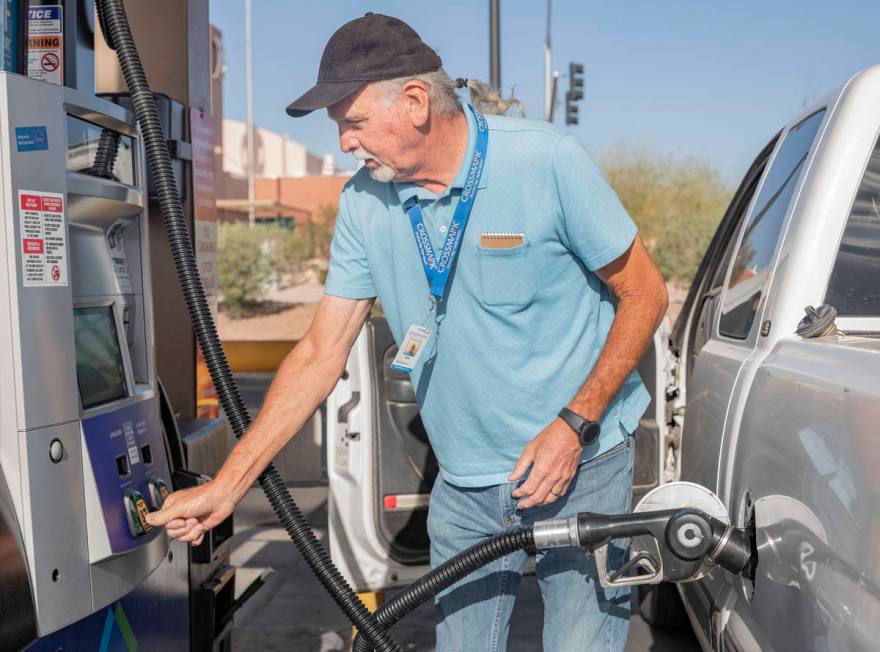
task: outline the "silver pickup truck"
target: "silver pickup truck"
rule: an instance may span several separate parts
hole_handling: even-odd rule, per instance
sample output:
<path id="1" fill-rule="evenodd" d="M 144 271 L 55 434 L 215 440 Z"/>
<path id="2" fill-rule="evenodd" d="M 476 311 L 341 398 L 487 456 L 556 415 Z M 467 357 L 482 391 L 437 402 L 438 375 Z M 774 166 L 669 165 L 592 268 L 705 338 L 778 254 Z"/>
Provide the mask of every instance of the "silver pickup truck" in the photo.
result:
<path id="1" fill-rule="evenodd" d="M 678 585 L 686 610 L 703 647 L 718 650 L 876 650 L 880 642 L 880 331 L 880 68 L 865 70 L 786 125 L 760 152 L 739 187 L 703 259 L 669 341 L 665 360 L 664 479 L 686 479 L 712 489 L 727 507 L 733 523 L 754 528 L 758 563 L 746 579 L 715 571 L 695 583 Z M 670 614 L 670 591 L 648 594 L 651 613 Z M 805 315 L 805 307 L 822 304 L 830 307 Z"/>
<path id="2" fill-rule="evenodd" d="M 646 588 L 642 604 L 647 619 L 657 624 L 673 619 L 682 602 L 704 648 L 720 650 L 832 650 L 877 649 L 880 637 L 880 198 L 880 66 L 863 72 L 785 126 L 759 154 L 740 185 L 699 268 L 675 327 L 660 328 L 639 369 L 654 398 L 636 433 L 635 497 L 671 480 L 687 480 L 704 486 L 719 495 L 734 524 L 752 531 L 757 562 L 743 578 L 716 569 L 694 583 Z M 424 518 L 437 467 L 418 414 L 418 405 L 407 375 L 390 369 L 396 348 L 384 319 L 369 321 L 351 353 L 346 372 L 326 404 L 327 468 L 330 486 L 329 526 L 331 555 L 358 591 L 380 591 L 407 583 L 425 572 L 429 549 Z M 805 305 L 819 308 L 806 318 Z"/>

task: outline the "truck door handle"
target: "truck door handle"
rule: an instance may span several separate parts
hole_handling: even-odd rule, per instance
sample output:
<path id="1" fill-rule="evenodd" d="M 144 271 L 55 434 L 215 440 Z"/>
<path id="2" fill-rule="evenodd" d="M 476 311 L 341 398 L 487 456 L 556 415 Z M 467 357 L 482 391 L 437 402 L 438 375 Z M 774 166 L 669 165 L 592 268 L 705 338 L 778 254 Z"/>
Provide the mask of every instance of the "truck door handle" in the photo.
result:
<path id="1" fill-rule="evenodd" d="M 716 297 L 722 292 L 724 286 L 719 286 L 706 292 L 703 296 L 703 302 L 705 302 Z"/>
<path id="2" fill-rule="evenodd" d="M 353 391 L 349 400 L 338 409 L 337 418 L 337 423 L 346 423 L 351 412 L 360 402 L 360 391 Z"/>
<path id="3" fill-rule="evenodd" d="M 337 415 L 337 422 L 346 424 L 345 435 L 348 439 L 354 440 L 358 440 L 360 436 L 360 432 L 352 432 L 349 427 L 348 422 L 349 415 L 355 407 L 357 407 L 360 402 L 360 391 L 352 391 L 351 398 L 339 408 Z"/>

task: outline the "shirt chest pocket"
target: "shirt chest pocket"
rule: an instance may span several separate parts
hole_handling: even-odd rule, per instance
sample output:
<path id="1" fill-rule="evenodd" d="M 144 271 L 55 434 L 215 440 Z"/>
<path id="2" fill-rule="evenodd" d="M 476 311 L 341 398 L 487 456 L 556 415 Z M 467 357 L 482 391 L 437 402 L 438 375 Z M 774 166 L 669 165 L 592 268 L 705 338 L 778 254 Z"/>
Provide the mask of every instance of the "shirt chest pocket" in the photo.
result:
<path id="1" fill-rule="evenodd" d="M 531 245 L 528 241 L 523 244 L 512 248 L 499 249 L 476 247 L 479 279 L 479 301 L 485 306 L 513 311 L 527 307 L 535 297 L 536 289 L 534 267 L 534 254 L 531 250 Z"/>

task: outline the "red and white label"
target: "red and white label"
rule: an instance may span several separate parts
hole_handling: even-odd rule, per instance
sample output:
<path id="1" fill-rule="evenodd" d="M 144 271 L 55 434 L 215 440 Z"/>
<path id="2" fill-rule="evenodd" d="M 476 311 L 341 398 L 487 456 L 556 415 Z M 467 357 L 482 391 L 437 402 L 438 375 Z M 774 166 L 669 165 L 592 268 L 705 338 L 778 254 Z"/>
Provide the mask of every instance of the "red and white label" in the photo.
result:
<path id="1" fill-rule="evenodd" d="M 68 285 L 67 259 L 67 235 L 62 194 L 19 190 L 19 212 L 22 267 L 22 282 L 25 287 L 51 287 Z"/>

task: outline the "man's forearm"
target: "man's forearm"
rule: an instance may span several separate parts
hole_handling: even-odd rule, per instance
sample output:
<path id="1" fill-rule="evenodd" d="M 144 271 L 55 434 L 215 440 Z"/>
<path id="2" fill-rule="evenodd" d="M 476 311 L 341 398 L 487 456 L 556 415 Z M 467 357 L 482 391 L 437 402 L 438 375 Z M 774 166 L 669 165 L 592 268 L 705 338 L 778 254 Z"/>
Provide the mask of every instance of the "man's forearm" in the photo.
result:
<path id="1" fill-rule="evenodd" d="M 247 433 L 233 450 L 217 475 L 217 480 L 231 492 L 236 501 L 245 493 L 269 463 L 292 437 L 302 428 L 333 389 L 344 367 L 345 360 L 321 355 L 309 341 L 303 340 L 283 361 L 270 388 L 257 418 Z"/>
<path id="2" fill-rule="evenodd" d="M 612 400 L 638 363 L 651 340 L 664 315 L 669 300 L 663 285 L 644 289 L 634 289 L 619 296 L 616 315 L 604 347 L 592 371 L 584 384 L 568 406 L 572 410 L 583 417 L 598 421 Z"/>

